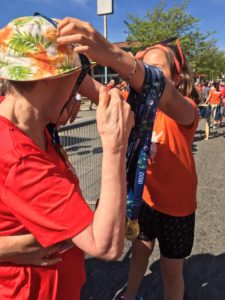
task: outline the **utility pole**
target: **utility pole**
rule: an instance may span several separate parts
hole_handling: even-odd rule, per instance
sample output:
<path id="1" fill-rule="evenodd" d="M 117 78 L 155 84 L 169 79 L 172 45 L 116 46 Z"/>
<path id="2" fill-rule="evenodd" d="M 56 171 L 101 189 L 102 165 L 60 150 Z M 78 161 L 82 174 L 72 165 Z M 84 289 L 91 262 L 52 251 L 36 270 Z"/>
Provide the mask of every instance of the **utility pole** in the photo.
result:
<path id="1" fill-rule="evenodd" d="M 107 26 L 107 15 L 109 14 L 113 14 L 114 12 L 114 0 L 97 0 L 97 15 L 101 16 L 102 15 L 103 15 L 104 21 L 104 36 L 107 40 L 107 34 L 108 33 Z M 106 67 L 104 67 L 104 84 L 107 84 L 108 82 L 108 68 Z"/>
<path id="2" fill-rule="evenodd" d="M 104 14 L 104 36 L 107 40 L 107 14 Z M 104 84 L 106 85 L 108 82 L 108 69 L 106 65 L 104 68 Z"/>

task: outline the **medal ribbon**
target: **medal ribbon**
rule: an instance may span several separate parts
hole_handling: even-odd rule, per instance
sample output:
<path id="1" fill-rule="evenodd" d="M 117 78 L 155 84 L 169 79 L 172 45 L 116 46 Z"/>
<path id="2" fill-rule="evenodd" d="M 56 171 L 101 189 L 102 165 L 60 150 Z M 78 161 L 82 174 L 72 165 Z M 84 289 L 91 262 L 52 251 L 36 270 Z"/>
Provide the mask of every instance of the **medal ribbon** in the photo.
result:
<path id="1" fill-rule="evenodd" d="M 127 169 L 127 218 L 131 220 L 138 219 L 141 205 L 148 159 L 150 154 L 150 148 L 153 129 L 154 122 L 157 108 L 158 108 L 159 100 L 163 92 L 165 84 L 165 79 L 161 70 L 156 67 L 145 65 L 145 77 L 141 95 L 136 93 L 132 88 L 127 101 L 130 104 L 135 116 L 135 125 L 130 134 L 126 159 L 127 163 L 126 167 Z"/>

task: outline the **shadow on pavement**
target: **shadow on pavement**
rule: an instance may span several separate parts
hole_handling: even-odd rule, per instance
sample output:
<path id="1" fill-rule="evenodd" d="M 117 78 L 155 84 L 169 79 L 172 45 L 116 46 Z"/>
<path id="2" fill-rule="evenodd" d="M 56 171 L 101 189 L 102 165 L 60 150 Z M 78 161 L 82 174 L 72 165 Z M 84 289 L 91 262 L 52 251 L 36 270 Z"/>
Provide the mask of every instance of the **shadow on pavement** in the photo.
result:
<path id="1" fill-rule="evenodd" d="M 184 300 L 225 300 L 225 253 L 217 256 L 209 254 L 199 254 L 191 256 L 186 259 L 184 272 L 186 289 Z M 84 300 L 114 300 L 119 299 L 126 287 L 127 276 L 130 252 L 128 252 L 122 261 L 106 262 L 91 258 L 86 260 L 87 281 L 85 286 L 83 289 L 81 299 Z M 163 300 L 162 286 L 162 282 L 160 274 L 160 268 L 159 259 L 151 264 L 149 268 L 151 272 L 144 277 L 140 290 L 140 293 L 144 300 Z"/>

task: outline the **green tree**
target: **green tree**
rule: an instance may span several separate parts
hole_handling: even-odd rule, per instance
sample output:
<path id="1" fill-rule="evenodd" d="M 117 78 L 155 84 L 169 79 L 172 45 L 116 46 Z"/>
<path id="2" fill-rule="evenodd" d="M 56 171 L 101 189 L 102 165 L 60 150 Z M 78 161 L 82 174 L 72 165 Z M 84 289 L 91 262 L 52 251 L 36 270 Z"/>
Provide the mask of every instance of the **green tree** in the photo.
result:
<path id="1" fill-rule="evenodd" d="M 186 34 L 192 30 L 196 23 L 198 23 L 198 19 L 186 13 L 187 5 L 190 1 L 185 0 L 179 4 L 175 2 L 175 6 L 170 8 L 166 9 L 166 1 L 160 1 L 158 5 L 156 5 L 152 11 L 147 11 L 146 15 L 143 20 L 140 16 L 136 16 L 129 14 L 128 17 L 130 21 L 124 21 L 128 29 L 128 33 L 127 42 L 134 42 L 138 41 L 141 47 L 145 47 L 172 36 L 176 36 L 180 37 Z"/>
<path id="2" fill-rule="evenodd" d="M 195 74 L 205 74 L 209 79 L 221 76 L 225 69 L 225 55 L 224 51 L 219 50 L 216 44 L 216 40 L 212 38 L 214 32 L 201 33 L 198 28 L 199 20 L 186 12 L 190 0 L 185 0 L 179 4 L 175 1 L 174 7 L 166 8 L 166 1 L 161 1 L 155 6 L 151 12 L 147 11 L 145 17 L 143 18 L 129 14 L 128 17 L 129 21 L 125 21 L 128 31 L 127 42 L 134 42 L 135 46 L 132 50 L 135 52 L 146 47 L 173 36 L 177 36 L 181 43 L 183 49 L 190 63 Z"/>

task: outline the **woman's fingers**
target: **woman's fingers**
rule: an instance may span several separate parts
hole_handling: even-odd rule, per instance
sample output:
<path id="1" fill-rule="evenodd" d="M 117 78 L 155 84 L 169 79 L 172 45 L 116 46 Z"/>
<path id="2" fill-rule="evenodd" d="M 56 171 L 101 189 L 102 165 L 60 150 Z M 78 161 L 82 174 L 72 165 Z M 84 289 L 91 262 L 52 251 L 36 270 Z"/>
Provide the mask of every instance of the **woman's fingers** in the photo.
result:
<path id="1" fill-rule="evenodd" d="M 127 147 L 127 143 L 130 131 L 133 125 L 133 114 L 128 103 L 126 103 L 121 97 L 119 88 L 113 88 L 109 91 L 105 87 L 101 89 L 100 96 L 100 100 L 99 105 L 97 111 L 97 119 L 98 129 L 102 140 L 102 144 L 104 151 L 118 152 L 122 151 L 125 152 Z"/>
<path id="2" fill-rule="evenodd" d="M 106 109 L 108 106 L 110 102 L 110 97 L 106 87 L 105 86 L 101 86 L 100 88 L 99 95 L 99 101 L 98 108 L 101 109 Z"/>
<path id="3" fill-rule="evenodd" d="M 74 34 L 70 34 L 63 36 L 61 36 L 57 38 L 57 42 L 60 44 L 76 44 L 75 49 L 81 45 L 84 46 L 89 46 L 87 45 L 91 44 L 91 40 L 86 36 L 82 34 L 78 33 L 76 34 L 72 33 Z"/>
<path id="4" fill-rule="evenodd" d="M 108 86 L 106 86 L 108 90 L 113 89 L 111 88 L 115 87 L 115 80 L 112 79 L 107 85 Z"/>
<path id="5" fill-rule="evenodd" d="M 73 123 L 75 120 L 80 109 L 80 103 L 78 102 L 77 104 L 72 107 L 72 110 L 70 116 L 70 123 Z"/>
<path id="6" fill-rule="evenodd" d="M 72 123 L 73 123 L 76 118 L 77 115 L 80 109 L 80 105 L 81 105 L 80 101 L 72 99 L 71 102 L 69 109 L 68 118 L 69 122 Z"/>
<path id="7" fill-rule="evenodd" d="M 52 258 L 44 258 L 39 261 L 41 262 L 37 262 L 36 265 L 41 266 L 51 266 L 56 264 L 57 263 L 61 262 L 63 260 L 59 257 L 54 257 Z"/>
<path id="8" fill-rule="evenodd" d="M 121 100 L 122 102 L 122 99 L 120 95 L 120 90 L 118 88 L 114 87 L 112 87 L 108 92 L 111 96 L 111 98 L 115 101 L 119 102 L 122 103 Z"/>
<path id="9" fill-rule="evenodd" d="M 60 22 L 58 26 L 58 36 L 59 36 L 57 40 L 59 44 L 75 44 L 74 50 L 78 53 L 82 53 L 86 55 L 90 58 L 96 61 L 102 65 L 106 65 L 110 66 L 110 61 L 111 63 L 113 57 L 111 55 L 113 47 L 107 39 L 106 39 L 88 23 L 77 19 L 70 18 L 66 18 Z"/>
<path id="10" fill-rule="evenodd" d="M 67 17 L 60 21 L 57 27 L 57 32 L 59 36 L 74 34 L 72 33 L 78 32 L 86 35 L 93 31 L 93 28 L 90 23 L 82 21 L 78 19 L 69 17 Z"/>

